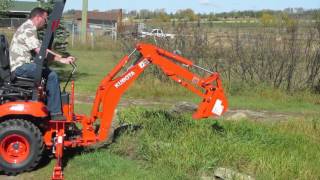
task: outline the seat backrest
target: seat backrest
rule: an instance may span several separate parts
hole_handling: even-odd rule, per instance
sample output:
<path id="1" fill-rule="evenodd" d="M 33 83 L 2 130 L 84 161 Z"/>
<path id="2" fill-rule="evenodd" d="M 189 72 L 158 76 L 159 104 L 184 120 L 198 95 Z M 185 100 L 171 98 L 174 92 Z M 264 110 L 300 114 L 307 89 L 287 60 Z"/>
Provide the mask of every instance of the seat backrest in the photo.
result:
<path id="1" fill-rule="evenodd" d="M 10 82 L 11 78 L 10 65 L 9 50 L 9 46 L 6 36 L 2 34 L 0 34 L 0 81 L 1 85 L 3 82 Z"/>

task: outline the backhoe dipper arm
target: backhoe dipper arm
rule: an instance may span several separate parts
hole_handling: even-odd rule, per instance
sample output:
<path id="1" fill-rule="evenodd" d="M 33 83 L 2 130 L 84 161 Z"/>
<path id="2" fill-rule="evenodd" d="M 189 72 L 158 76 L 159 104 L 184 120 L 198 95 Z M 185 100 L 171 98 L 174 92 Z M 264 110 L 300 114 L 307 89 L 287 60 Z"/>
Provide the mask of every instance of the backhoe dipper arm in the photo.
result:
<path id="1" fill-rule="evenodd" d="M 226 111 L 228 105 L 223 90 L 220 78 L 218 73 L 213 73 L 200 67 L 195 65 L 189 60 L 178 55 L 174 54 L 152 45 L 139 43 L 136 47 L 136 51 L 140 52 L 141 56 L 124 74 L 117 76 L 120 71 L 130 60 L 130 55 L 123 58 L 118 64 L 101 82 L 97 91 L 91 116 L 91 123 L 100 118 L 100 127 L 98 136 L 99 142 L 107 139 L 116 107 L 122 95 L 147 67 L 151 64 L 158 66 L 166 75 L 199 96 L 203 98 L 197 110 L 193 115 L 194 119 L 206 118 L 210 116 L 219 116 Z M 210 73 L 210 76 L 203 78 L 191 72 L 187 68 L 189 67 L 195 67 L 200 68 Z M 187 66 L 182 68 L 181 64 Z"/>

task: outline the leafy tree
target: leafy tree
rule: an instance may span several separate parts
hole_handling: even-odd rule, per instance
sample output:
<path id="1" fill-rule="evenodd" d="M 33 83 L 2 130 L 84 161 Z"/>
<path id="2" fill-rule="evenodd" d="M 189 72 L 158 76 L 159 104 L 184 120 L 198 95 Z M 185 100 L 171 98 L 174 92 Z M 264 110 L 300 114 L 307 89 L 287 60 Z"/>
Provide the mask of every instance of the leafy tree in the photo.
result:
<path id="1" fill-rule="evenodd" d="M 215 21 L 219 20 L 215 14 L 214 13 L 210 13 L 208 16 L 208 20 L 211 21 Z"/>
<path id="2" fill-rule="evenodd" d="M 190 21 L 195 21 L 199 18 L 198 17 L 194 12 L 192 9 L 187 9 L 183 10 L 180 10 L 177 12 L 179 20 L 180 19 L 184 19 Z"/>
<path id="3" fill-rule="evenodd" d="M 282 20 L 287 30 L 287 31 L 292 33 L 297 31 L 298 26 L 296 25 L 298 25 L 298 21 L 295 19 L 291 17 L 286 13 L 283 13 L 282 16 Z"/>
<path id="4" fill-rule="evenodd" d="M 158 17 L 157 18 L 158 21 L 163 22 L 170 22 L 170 16 L 168 14 L 164 13 L 159 13 Z"/>
<path id="5" fill-rule="evenodd" d="M 276 20 L 274 16 L 268 13 L 263 13 L 260 19 L 261 23 L 265 26 L 271 25 L 275 23 Z"/>
<path id="6" fill-rule="evenodd" d="M 151 19 L 153 17 L 154 13 L 151 11 L 147 9 L 142 9 L 139 11 L 138 18 L 141 19 Z"/>

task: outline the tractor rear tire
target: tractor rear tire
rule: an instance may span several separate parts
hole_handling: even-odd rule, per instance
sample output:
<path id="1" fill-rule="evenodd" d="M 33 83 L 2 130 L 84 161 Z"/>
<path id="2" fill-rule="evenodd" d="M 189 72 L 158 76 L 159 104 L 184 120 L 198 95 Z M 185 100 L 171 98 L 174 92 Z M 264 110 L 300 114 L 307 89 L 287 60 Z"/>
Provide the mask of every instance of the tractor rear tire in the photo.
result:
<path id="1" fill-rule="evenodd" d="M 5 121 L 0 124 L 0 171 L 2 171 L 7 175 L 15 175 L 23 172 L 32 170 L 39 164 L 42 154 L 44 147 L 43 139 L 39 128 L 32 123 L 28 121 L 20 119 L 10 119 Z"/>

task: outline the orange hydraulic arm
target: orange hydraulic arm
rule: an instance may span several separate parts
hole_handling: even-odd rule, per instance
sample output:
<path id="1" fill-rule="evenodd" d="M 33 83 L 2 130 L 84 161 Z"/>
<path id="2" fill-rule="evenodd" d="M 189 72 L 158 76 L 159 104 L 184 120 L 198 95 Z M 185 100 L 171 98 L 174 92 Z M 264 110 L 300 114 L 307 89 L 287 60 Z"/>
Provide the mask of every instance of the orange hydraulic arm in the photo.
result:
<path id="1" fill-rule="evenodd" d="M 222 83 L 219 74 L 215 72 L 211 72 L 193 64 L 191 61 L 178 55 L 174 54 L 152 45 L 148 44 L 141 44 L 143 43 L 137 45 L 135 51 L 128 56 L 125 56 L 118 64 L 101 82 L 97 90 L 93 108 L 91 115 L 91 124 L 98 119 L 100 119 L 100 127 L 97 140 L 102 141 L 107 139 L 116 107 L 122 95 L 147 67 L 151 64 L 158 66 L 166 75 L 181 85 L 185 87 L 199 96 L 203 99 L 197 110 L 193 115 L 194 119 L 206 118 L 210 116 L 219 116 L 227 110 L 228 104 L 223 92 Z M 137 51 L 140 53 L 140 57 L 129 67 L 125 73 L 118 75 L 119 73 L 130 60 L 131 55 Z M 193 73 L 188 70 L 189 67 L 199 68 L 209 73 L 210 75 L 204 78 Z"/>

